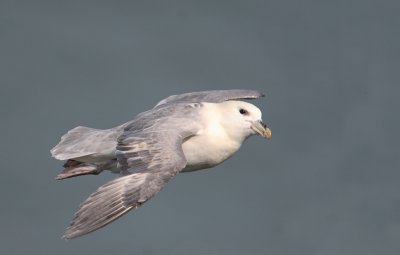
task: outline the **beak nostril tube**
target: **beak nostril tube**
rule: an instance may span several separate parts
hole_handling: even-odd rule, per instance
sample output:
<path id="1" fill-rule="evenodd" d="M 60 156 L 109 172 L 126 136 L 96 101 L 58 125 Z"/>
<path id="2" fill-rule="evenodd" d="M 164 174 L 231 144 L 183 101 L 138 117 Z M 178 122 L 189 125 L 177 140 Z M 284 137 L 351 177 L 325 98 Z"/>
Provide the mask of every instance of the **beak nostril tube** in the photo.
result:
<path id="1" fill-rule="evenodd" d="M 253 122 L 252 129 L 260 135 L 268 139 L 270 139 L 271 135 L 272 134 L 270 129 L 267 126 L 267 125 L 260 120 Z"/>
<path id="2" fill-rule="evenodd" d="M 260 124 L 265 128 L 267 128 L 267 125 L 261 121 L 260 120 Z"/>

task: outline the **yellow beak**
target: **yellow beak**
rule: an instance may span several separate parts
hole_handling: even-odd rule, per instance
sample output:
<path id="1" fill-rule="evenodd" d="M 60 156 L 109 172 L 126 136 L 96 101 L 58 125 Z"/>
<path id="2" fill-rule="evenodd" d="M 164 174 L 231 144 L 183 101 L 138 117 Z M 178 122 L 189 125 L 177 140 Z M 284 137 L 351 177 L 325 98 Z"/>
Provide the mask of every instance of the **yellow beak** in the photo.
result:
<path id="1" fill-rule="evenodd" d="M 272 135 L 272 133 L 270 129 L 268 128 L 266 124 L 265 124 L 260 120 L 261 121 L 257 121 L 253 122 L 252 128 L 259 134 L 267 139 L 270 139 Z"/>

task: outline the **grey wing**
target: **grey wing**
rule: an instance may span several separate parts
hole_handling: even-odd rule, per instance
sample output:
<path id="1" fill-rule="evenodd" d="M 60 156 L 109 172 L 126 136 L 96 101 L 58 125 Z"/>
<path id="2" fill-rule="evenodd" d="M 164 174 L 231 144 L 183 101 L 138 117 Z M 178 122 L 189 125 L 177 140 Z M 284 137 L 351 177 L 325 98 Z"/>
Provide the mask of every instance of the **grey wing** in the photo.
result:
<path id="1" fill-rule="evenodd" d="M 122 170 L 135 171 L 127 175 L 113 180 L 100 187 L 97 191 L 90 195 L 88 199 L 82 204 L 76 213 L 70 225 L 65 232 L 64 238 L 69 239 L 77 237 L 94 231 L 102 227 L 115 220 L 130 210 L 138 207 L 160 191 L 166 183 L 182 169 L 186 166 L 186 160 L 183 153 L 181 145 L 187 131 L 181 132 L 171 129 L 171 131 L 155 132 L 149 132 L 147 133 L 127 130 L 118 140 L 117 151 L 116 155 L 120 166 Z"/>
<path id="2" fill-rule="evenodd" d="M 178 95 L 173 95 L 166 98 L 159 102 L 155 107 L 156 108 L 167 104 L 176 103 L 193 103 L 204 102 L 217 103 L 229 100 L 242 99 L 252 99 L 259 98 L 265 95 L 255 90 L 247 90 L 235 89 L 233 90 L 215 90 L 196 92 L 187 93 Z"/>

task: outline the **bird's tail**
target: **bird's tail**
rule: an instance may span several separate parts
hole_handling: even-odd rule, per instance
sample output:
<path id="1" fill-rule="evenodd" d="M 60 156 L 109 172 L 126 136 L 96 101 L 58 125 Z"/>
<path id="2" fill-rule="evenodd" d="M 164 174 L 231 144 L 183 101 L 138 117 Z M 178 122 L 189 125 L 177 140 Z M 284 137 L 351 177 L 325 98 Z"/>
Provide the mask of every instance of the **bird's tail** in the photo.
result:
<path id="1" fill-rule="evenodd" d="M 116 166 L 115 155 L 115 147 L 117 142 L 117 138 L 123 130 L 119 127 L 111 129 L 102 130 L 79 126 L 69 131 L 61 137 L 61 141 L 50 151 L 53 157 L 59 160 L 67 160 L 63 167 L 65 168 L 55 179 L 63 179 L 81 175 L 94 174 L 98 174 L 105 169 L 110 170 Z"/>
<path id="2" fill-rule="evenodd" d="M 96 129 L 80 126 L 78 126 L 70 130 L 65 134 L 61 137 L 61 141 L 50 151 L 53 157 L 60 160 L 66 160 L 84 156 L 89 155 L 95 153 L 100 149 L 99 142 L 104 134 L 106 130 L 102 130 Z"/>

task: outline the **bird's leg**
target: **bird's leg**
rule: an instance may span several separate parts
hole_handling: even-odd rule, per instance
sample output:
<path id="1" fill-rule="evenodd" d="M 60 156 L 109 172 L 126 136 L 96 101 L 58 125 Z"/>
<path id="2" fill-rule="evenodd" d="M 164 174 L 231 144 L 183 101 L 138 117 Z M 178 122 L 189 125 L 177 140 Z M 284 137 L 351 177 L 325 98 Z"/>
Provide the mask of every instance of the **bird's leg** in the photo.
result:
<path id="1" fill-rule="evenodd" d="M 83 175 L 87 175 L 92 174 L 96 175 L 103 171 L 103 169 L 96 165 L 92 164 L 84 163 L 74 160 L 68 160 L 64 165 L 65 169 L 59 174 L 54 178 L 59 180 L 73 177 Z"/>

